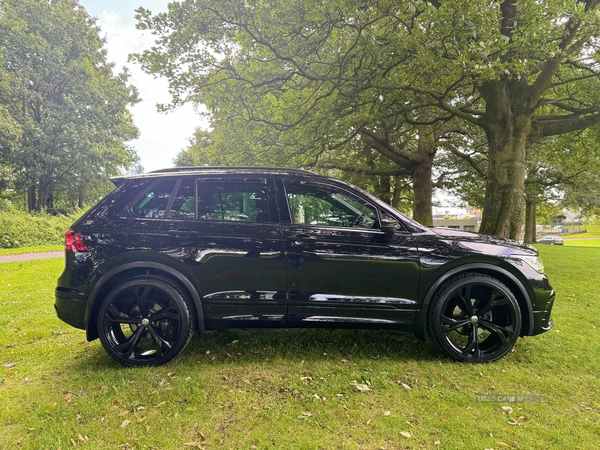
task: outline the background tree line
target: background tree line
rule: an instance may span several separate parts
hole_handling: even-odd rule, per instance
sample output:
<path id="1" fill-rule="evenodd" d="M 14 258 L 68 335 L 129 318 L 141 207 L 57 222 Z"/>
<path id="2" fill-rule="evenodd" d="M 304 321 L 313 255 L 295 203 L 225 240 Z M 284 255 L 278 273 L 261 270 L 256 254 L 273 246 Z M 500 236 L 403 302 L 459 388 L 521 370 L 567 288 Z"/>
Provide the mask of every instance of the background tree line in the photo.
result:
<path id="1" fill-rule="evenodd" d="M 95 20 L 74 0 L 2 0 L 0 4 L 0 194 L 22 204 L 30 211 L 69 211 L 94 202 L 111 189 L 110 177 L 139 165 L 136 152 L 124 144 L 138 135 L 128 107 L 139 101 L 136 88 L 129 84 L 127 70 L 117 73 L 113 64 L 107 62 L 106 51 Z"/>
<path id="2" fill-rule="evenodd" d="M 174 99 L 164 110 L 189 102 L 207 105 L 212 131 L 197 133 L 190 148 L 178 157 L 177 162 L 221 164 L 281 164 L 341 171 L 400 208 L 412 205 L 414 218 L 426 224 L 431 224 L 431 198 L 434 187 L 444 187 L 484 210 L 480 232 L 515 238 L 521 233 L 526 203 L 529 231 L 535 217 L 535 206 L 553 197 L 590 209 L 597 199 L 584 193 L 597 192 L 599 161 L 597 126 L 600 122 L 598 46 L 600 19 L 597 0 L 564 2 L 552 0 L 458 1 L 372 1 L 363 0 L 316 2 L 301 0 L 271 1 L 191 0 L 170 4 L 168 12 L 155 15 L 143 8 L 137 10 L 138 28 L 152 31 L 157 37 L 157 46 L 133 57 L 146 72 L 167 77 Z"/>

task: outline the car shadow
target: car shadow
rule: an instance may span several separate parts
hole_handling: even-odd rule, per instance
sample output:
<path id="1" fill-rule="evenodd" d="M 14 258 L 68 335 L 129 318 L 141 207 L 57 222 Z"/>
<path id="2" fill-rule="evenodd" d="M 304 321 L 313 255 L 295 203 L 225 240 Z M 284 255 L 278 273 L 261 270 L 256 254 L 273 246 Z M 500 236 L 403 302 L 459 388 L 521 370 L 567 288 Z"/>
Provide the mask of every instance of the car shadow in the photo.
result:
<path id="1" fill-rule="evenodd" d="M 434 349 L 432 343 L 419 340 L 412 333 L 392 330 L 346 329 L 312 329 L 236 330 L 220 330 L 203 332 L 194 336 L 184 351 L 167 365 L 174 367 L 181 365 L 197 364 L 214 365 L 247 364 L 283 360 L 290 362 L 306 362 L 329 360 L 348 361 L 370 359 L 394 359 L 400 361 L 449 361 L 444 355 Z M 91 364 L 102 367 L 120 367 L 104 351 L 101 345 L 92 347 L 93 358 L 80 360 L 79 364 Z"/>

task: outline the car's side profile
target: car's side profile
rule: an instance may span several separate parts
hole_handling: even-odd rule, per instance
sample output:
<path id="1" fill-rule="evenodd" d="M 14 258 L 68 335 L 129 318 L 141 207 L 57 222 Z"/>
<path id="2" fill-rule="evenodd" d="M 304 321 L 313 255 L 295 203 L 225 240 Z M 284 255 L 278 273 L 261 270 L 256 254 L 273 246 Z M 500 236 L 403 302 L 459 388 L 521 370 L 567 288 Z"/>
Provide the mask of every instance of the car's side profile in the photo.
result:
<path id="1" fill-rule="evenodd" d="M 553 236 L 547 235 L 539 240 L 538 239 L 538 244 L 549 245 L 564 245 L 564 240 L 559 236 Z"/>
<path id="2" fill-rule="evenodd" d="M 551 311 L 555 296 L 535 249 L 513 241 L 452 230 L 428 228 L 418 224 L 380 200 L 347 183 L 298 169 L 201 167 L 170 169 L 148 174 L 115 179 L 116 189 L 78 220 L 66 235 L 66 264 L 56 289 L 56 312 L 63 321 L 86 331 L 88 340 L 99 338 L 106 351 L 121 364 L 132 366 L 163 364 L 179 354 L 195 332 L 223 328 L 328 327 L 343 328 L 382 328 L 412 331 L 421 339 L 428 335 L 440 349 L 458 361 L 487 362 L 499 359 L 511 350 L 519 336 L 539 334 L 552 328 Z"/>

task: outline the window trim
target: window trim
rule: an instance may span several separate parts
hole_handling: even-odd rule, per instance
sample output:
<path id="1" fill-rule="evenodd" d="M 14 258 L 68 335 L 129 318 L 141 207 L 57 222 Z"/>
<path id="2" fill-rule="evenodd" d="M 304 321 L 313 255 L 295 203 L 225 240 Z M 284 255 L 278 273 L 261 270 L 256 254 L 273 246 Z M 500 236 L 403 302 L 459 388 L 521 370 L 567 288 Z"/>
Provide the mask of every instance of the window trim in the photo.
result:
<path id="1" fill-rule="evenodd" d="M 165 219 L 173 221 L 174 220 L 183 220 L 181 221 L 197 220 L 198 216 L 198 207 L 197 203 L 198 195 L 197 183 L 197 179 L 189 177 L 185 177 L 178 179 L 177 183 L 173 194 L 171 200 L 168 205 L 168 209 L 165 213 Z M 169 217 L 175 198 L 178 193 L 180 187 L 183 182 L 188 179 L 192 179 L 194 183 L 194 201 L 195 207 L 194 218 Z"/>
<path id="2" fill-rule="evenodd" d="M 381 209 L 370 201 L 362 196 L 343 187 L 335 183 L 331 183 L 327 181 L 315 180 L 300 180 L 293 178 L 282 178 L 283 192 L 287 208 L 287 213 L 290 221 L 288 225 L 295 227 L 327 228 L 353 232 L 366 232 L 383 233 L 381 230 L 381 222 L 382 218 Z M 332 225 L 323 225 L 319 224 L 315 225 L 309 224 L 297 224 L 293 223 L 286 184 L 302 184 L 317 187 L 324 186 L 328 188 L 334 188 L 343 193 L 348 194 L 349 197 L 354 197 L 360 199 L 367 205 L 373 209 L 377 217 L 377 228 L 344 227 Z M 404 226 L 399 220 L 399 227 L 404 228 Z M 397 231 L 405 231 L 400 229 Z"/>

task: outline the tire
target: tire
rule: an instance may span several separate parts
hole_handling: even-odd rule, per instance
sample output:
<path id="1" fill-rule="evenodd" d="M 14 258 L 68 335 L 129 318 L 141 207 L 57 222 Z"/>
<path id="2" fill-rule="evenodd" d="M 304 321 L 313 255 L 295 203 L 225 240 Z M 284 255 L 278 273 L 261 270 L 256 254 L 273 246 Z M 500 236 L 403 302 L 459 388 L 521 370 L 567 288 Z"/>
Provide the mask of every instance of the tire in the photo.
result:
<path id="1" fill-rule="evenodd" d="M 156 366 L 164 364 L 174 358 L 187 346 L 193 334 L 194 326 L 193 304 L 188 292 L 176 282 L 166 277 L 158 275 L 142 275 L 127 280 L 119 284 L 109 292 L 100 309 L 97 323 L 100 341 L 106 352 L 120 364 L 131 367 Z"/>
<path id="2" fill-rule="evenodd" d="M 514 295 L 508 287 L 497 279 L 487 275 L 475 273 L 464 273 L 452 277 L 439 288 L 432 300 L 428 313 L 427 328 L 428 334 L 437 348 L 453 359 L 463 362 L 484 363 L 498 360 L 505 356 L 514 346 L 520 334 L 522 319 L 520 308 Z"/>

